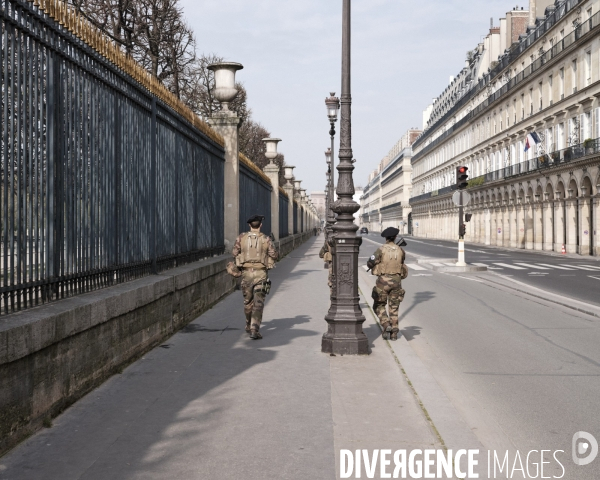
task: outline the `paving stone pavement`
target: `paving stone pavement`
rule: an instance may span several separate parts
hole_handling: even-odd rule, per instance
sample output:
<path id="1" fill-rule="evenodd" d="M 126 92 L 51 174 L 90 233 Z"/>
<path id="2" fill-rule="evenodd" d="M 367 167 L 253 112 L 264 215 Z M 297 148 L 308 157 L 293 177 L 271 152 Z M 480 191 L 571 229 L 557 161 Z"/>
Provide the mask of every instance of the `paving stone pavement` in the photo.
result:
<path id="1" fill-rule="evenodd" d="M 327 271 L 318 255 L 323 236 L 312 239 L 282 260 L 270 275 L 274 284 L 266 304 L 261 341 L 251 341 L 245 333 L 241 291 L 235 292 L 161 345 L 76 403 L 53 421 L 53 427 L 39 432 L 0 459 L 0 480 L 71 480 L 238 479 L 339 479 L 339 449 L 412 448 L 438 448 L 440 444 L 385 341 L 381 339 L 378 325 L 362 299 L 367 321 L 363 327 L 371 342 L 372 355 L 361 357 L 332 357 L 320 353 L 321 336 L 326 329 L 324 318 L 329 304 Z"/>

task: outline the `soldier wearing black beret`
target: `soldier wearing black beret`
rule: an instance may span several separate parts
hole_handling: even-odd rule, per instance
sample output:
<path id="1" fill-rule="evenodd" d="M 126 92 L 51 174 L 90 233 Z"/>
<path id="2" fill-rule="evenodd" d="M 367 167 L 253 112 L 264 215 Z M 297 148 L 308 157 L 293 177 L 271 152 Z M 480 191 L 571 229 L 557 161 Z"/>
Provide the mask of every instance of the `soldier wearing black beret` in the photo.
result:
<path id="1" fill-rule="evenodd" d="M 405 264 L 405 251 L 394 242 L 399 233 L 398 228 L 390 227 L 382 232 L 381 236 L 386 238 L 386 243 L 373 254 L 367 263 L 373 274 L 378 276 L 376 284 L 372 292 L 372 297 L 374 301 L 373 309 L 380 321 L 384 339 L 397 340 L 399 331 L 398 324 L 398 310 L 406 292 L 401 287 L 401 282 L 408 274 L 408 270 Z M 389 306 L 389 316 L 385 307 Z"/>
<path id="2" fill-rule="evenodd" d="M 270 237 L 260 232 L 264 216 L 254 215 L 247 220 L 251 231 L 243 233 L 237 237 L 232 251 L 236 265 L 242 272 L 241 288 L 244 296 L 244 310 L 246 318 L 246 325 L 245 330 L 250 334 L 250 338 L 257 340 L 263 338 L 259 331 L 263 314 L 265 298 L 270 288 L 270 281 L 266 272 L 273 267 L 278 257 L 278 253 Z"/>

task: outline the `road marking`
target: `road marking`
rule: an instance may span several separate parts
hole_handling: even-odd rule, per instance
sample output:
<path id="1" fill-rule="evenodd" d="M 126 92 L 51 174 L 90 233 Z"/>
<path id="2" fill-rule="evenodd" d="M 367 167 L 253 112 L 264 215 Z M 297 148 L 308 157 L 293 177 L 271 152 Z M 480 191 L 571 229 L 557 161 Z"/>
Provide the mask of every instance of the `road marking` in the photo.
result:
<path id="1" fill-rule="evenodd" d="M 434 276 L 431 274 L 416 274 L 414 275 L 410 276 L 412 277 L 423 277 Z"/>
<path id="2" fill-rule="evenodd" d="M 366 271 L 370 270 L 369 269 L 368 266 L 364 265 L 361 267 Z"/>
<path id="3" fill-rule="evenodd" d="M 572 271 L 573 269 L 574 268 L 569 268 L 561 266 L 556 265 L 544 264 L 537 264 L 539 265 L 548 267 L 558 269 L 564 270 L 568 270 Z"/>
<path id="4" fill-rule="evenodd" d="M 445 265 L 441 263 L 431 263 L 431 265 L 435 266 L 442 267 Z"/>
<path id="5" fill-rule="evenodd" d="M 583 266 L 591 268 L 596 270 L 600 270 L 600 267 L 596 266 L 588 265 L 581 265 Z"/>
<path id="6" fill-rule="evenodd" d="M 406 264 L 410 269 L 420 271 L 427 270 L 427 269 L 419 265 L 410 263 L 412 264 Z"/>
<path id="7" fill-rule="evenodd" d="M 494 265 L 498 265 L 499 266 L 517 270 L 525 270 L 526 268 L 513 265 L 506 264 L 502 263 L 494 263 Z"/>
<path id="8" fill-rule="evenodd" d="M 503 270 L 503 268 L 491 267 L 484 263 L 473 263 L 472 265 L 483 267 L 486 267 L 491 270 Z"/>
<path id="9" fill-rule="evenodd" d="M 600 277 L 590 276 L 588 277 L 593 278 L 599 280 L 600 280 Z"/>
<path id="10" fill-rule="evenodd" d="M 531 272 L 527 275 L 534 276 L 545 275 L 549 275 L 549 273 L 547 272 Z"/>
<path id="11" fill-rule="evenodd" d="M 573 268 L 589 271 L 596 271 L 596 269 L 587 267 L 586 266 L 574 265 L 567 265 Z"/>
<path id="12" fill-rule="evenodd" d="M 541 266 L 524 263 L 516 263 L 516 265 L 519 265 L 524 266 L 530 268 L 542 270 L 549 270 L 549 268 L 547 267 L 543 267 Z"/>
<path id="13" fill-rule="evenodd" d="M 449 266 L 456 266 L 456 263 L 444 263 L 444 265 Z"/>

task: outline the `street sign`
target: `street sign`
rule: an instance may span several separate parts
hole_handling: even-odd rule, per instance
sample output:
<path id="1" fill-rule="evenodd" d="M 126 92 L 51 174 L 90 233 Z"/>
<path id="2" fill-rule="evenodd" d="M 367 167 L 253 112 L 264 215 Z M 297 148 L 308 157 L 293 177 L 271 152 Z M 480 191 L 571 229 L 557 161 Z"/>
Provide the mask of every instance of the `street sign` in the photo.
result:
<path id="1" fill-rule="evenodd" d="M 469 193 L 465 191 L 455 191 L 452 197 L 453 202 L 457 206 L 464 206 L 468 205 L 471 199 L 471 197 Z"/>

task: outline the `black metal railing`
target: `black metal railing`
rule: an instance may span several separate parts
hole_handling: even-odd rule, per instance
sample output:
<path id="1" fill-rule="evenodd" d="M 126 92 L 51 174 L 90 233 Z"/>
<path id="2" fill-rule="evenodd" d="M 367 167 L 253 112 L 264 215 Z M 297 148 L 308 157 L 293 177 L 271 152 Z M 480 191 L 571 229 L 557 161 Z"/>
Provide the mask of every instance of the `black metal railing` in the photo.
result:
<path id="1" fill-rule="evenodd" d="M 224 149 L 166 104 L 31 3 L 20 0 L 4 0 L 0 6 L 0 73 L 1 77 L 0 176 L 0 314 L 7 314 L 50 301 L 118 283 L 223 252 L 224 181 Z"/>
<path id="2" fill-rule="evenodd" d="M 593 140 L 587 140 L 581 144 L 574 145 L 564 149 L 537 156 L 535 158 L 512 165 L 506 166 L 469 180 L 468 188 L 474 188 L 488 183 L 557 166 L 569 163 L 580 158 L 600 154 L 600 138 Z"/>
<path id="3" fill-rule="evenodd" d="M 296 201 L 294 201 L 293 204 L 293 220 L 294 234 L 300 233 L 299 232 L 298 228 L 300 223 L 299 218 L 299 210 L 298 205 Z"/>
<path id="4" fill-rule="evenodd" d="M 279 234 L 280 238 L 286 238 L 289 234 L 289 224 L 288 226 L 289 218 L 289 200 L 286 194 L 282 192 L 279 192 Z"/>
<path id="5" fill-rule="evenodd" d="M 240 197 L 239 208 L 239 231 L 243 232 L 248 230 L 247 219 L 255 214 L 264 216 L 262 232 L 268 235 L 272 233 L 271 210 L 271 198 L 272 186 L 267 179 L 247 162 L 240 161 L 239 192 Z"/>

